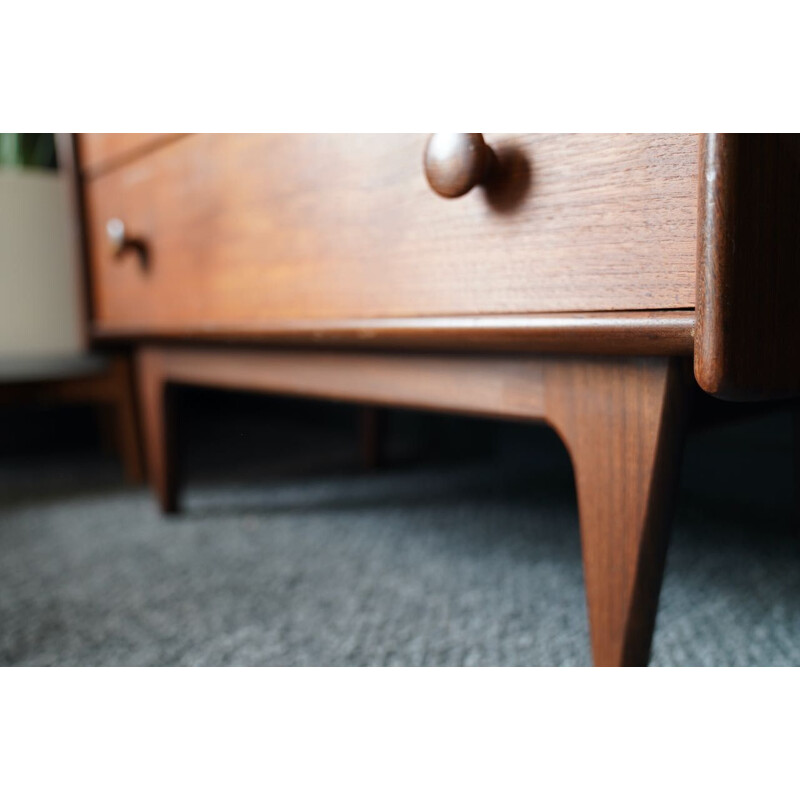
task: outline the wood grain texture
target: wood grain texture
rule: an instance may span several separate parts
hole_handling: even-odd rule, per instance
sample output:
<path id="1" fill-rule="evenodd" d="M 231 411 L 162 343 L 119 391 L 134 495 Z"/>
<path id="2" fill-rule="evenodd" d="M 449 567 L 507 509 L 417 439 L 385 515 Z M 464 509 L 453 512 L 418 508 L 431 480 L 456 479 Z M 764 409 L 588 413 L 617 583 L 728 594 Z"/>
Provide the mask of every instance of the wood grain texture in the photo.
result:
<path id="1" fill-rule="evenodd" d="M 709 134 L 704 137 L 701 158 L 702 179 L 699 196 L 697 316 L 695 375 L 701 388 L 715 396 L 731 400 L 759 400 L 792 397 L 800 395 L 800 326 L 797 321 L 800 298 L 800 154 L 797 137 L 778 134 Z"/>
<path id="2" fill-rule="evenodd" d="M 178 508 L 173 424 L 167 421 L 169 389 L 172 384 L 195 384 L 521 420 L 544 420 L 555 426 L 571 452 L 577 483 L 594 663 L 628 665 L 647 663 L 659 591 L 682 434 L 683 411 L 688 395 L 688 361 L 671 359 L 550 357 L 517 355 L 421 355 L 142 346 L 139 365 L 150 476 L 163 510 L 171 512 Z"/>
<path id="3" fill-rule="evenodd" d="M 405 134 L 295 135 L 197 135 L 186 137 L 86 183 L 91 248 L 95 318 L 102 330 L 253 330 L 285 322 L 573 311 L 685 309 L 694 308 L 696 211 L 697 137 L 693 135 L 486 135 L 500 163 L 493 181 L 454 201 L 436 196 L 427 185 L 421 164 L 426 136 Z M 105 222 L 112 217 L 123 219 L 130 234 L 147 242 L 151 255 L 150 269 L 142 269 L 132 253 L 115 260 L 106 245 Z"/>
<path id="4" fill-rule="evenodd" d="M 84 176 L 89 179 L 119 167 L 160 147 L 181 138 L 187 134 L 167 133 L 83 133 L 77 135 L 81 166 Z"/>
<path id="5" fill-rule="evenodd" d="M 299 346 L 394 349 L 405 348 L 483 352 L 543 352 L 644 355 L 689 355 L 693 353 L 694 311 L 643 312 L 608 312 L 523 315 L 488 315 L 480 317 L 433 317 L 299 321 L 233 326 L 188 328 L 181 326 L 167 326 L 156 328 L 96 324 L 93 329 L 95 340 L 151 339 L 257 343 Z"/>
<path id="6" fill-rule="evenodd" d="M 594 663 L 599 666 L 642 666 L 648 663 L 665 560 L 684 435 L 684 426 L 690 393 L 685 362 L 660 359 L 630 359 L 555 363 L 548 372 L 546 398 L 549 420 L 560 433 L 571 454 L 577 488 L 586 589 Z"/>
<path id="7" fill-rule="evenodd" d="M 142 346 L 139 351 L 140 372 L 147 374 L 158 372 L 161 379 L 183 384 L 250 390 L 366 404 L 444 411 L 509 419 L 541 419 L 543 409 L 541 372 L 544 361 L 531 356 L 417 355 L 402 353 L 333 352 L 227 348 Z"/>

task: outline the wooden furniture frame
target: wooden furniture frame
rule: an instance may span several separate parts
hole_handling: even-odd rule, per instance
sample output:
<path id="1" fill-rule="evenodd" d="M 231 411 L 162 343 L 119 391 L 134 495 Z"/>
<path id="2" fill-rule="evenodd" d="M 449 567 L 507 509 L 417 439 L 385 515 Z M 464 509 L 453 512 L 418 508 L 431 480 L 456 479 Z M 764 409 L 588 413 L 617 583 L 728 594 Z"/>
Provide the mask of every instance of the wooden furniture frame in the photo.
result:
<path id="1" fill-rule="evenodd" d="M 141 325 L 125 321 L 131 316 L 117 296 L 111 318 L 94 322 L 94 340 L 135 342 L 149 477 L 165 513 L 179 508 L 175 467 L 173 386 L 195 384 L 351 401 L 373 407 L 394 406 L 544 422 L 554 427 L 570 452 L 576 480 L 593 657 L 597 665 L 644 665 L 648 661 L 666 550 L 673 497 L 690 400 L 698 386 L 710 394 L 727 399 L 764 399 L 796 396 L 800 387 L 800 336 L 794 318 L 800 291 L 800 160 L 795 136 L 711 134 L 698 137 L 696 206 L 687 209 L 676 192 L 677 252 L 685 250 L 687 219 L 696 219 L 696 287 L 690 294 L 682 282 L 674 282 L 674 303 L 648 309 L 645 294 L 629 292 L 624 269 L 615 280 L 635 303 L 632 311 L 612 296 L 605 308 L 574 312 L 550 308 L 534 313 L 516 313 L 514 294 L 508 294 L 509 313 L 319 318 L 276 317 L 268 321 L 190 324 L 186 307 L 180 324 L 170 325 L 163 301 L 158 316 Z M 134 137 L 127 152 L 123 139 L 88 141 L 83 181 L 101 180 L 120 165 L 163 146 L 178 147 L 187 140 Z M 606 286 L 601 264 L 587 248 L 581 251 L 590 280 Z M 672 190 L 683 174 L 655 163 Z M 374 420 L 366 419 L 365 450 L 374 453 Z M 565 300 L 557 286 L 542 302 L 562 304 Z M 118 178 L 113 177 L 98 196 L 102 205 Z M 125 278 L 137 294 L 151 289 L 131 278 Z M 663 297 L 671 284 L 655 281 L 651 287 Z M 560 247 L 564 232 L 547 216 Z M 624 215 L 618 196 L 609 207 Z M 382 304 L 395 303 L 391 295 L 381 295 Z M 344 295 L 337 301 L 346 309 L 349 298 Z"/>
<path id="2" fill-rule="evenodd" d="M 546 421 L 556 429 L 571 454 L 576 476 L 594 663 L 608 665 L 647 663 L 661 579 L 688 392 L 686 360 L 671 358 L 567 357 L 386 354 L 271 350 L 246 350 L 147 346 L 139 351 L 139 372 L 149 474 L 164 513 L 178 511 L 174 444 L 175 420 L 170 388 L 176 384 L 193 384 L 462 413 L 525 421 Z"/>

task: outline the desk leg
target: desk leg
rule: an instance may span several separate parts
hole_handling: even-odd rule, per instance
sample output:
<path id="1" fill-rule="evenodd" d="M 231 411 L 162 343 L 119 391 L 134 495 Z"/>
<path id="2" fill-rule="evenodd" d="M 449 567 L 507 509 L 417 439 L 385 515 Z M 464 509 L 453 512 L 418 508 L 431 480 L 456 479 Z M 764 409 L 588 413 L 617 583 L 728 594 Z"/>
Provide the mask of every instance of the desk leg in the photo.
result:
<path id="1" fill-rule="evenodd" d="M 140 399 L 148 476 L 152 489 L 156 494 L 163 513 L 176 513 L 178 509 L 176 454 L 175 440 L 176 432 L 174 401 L 174 387 L 167 382 L 163 367 L 161 354 L 158 350 L 142 349 L 137 358 Z"/>
<path id="2" fill-rule="evenodd" d="M 126 478 L 129 483 L 140 484 L 144 479 L 144 466 L 142 462 L 141 440 L 137 418 L 133 374 L 133 366 L 130 358 L 120 356 L 114 359 L 109 372 L 109 380 L 114 388 L 115 400 L 113 406 L 115 433 L 114 437 L 123 465 Z"/>
<path id="3" fill-rule="evenodd" d="M 666 359 L 607 359 L 555 362 L 547 371 L 547 415 L 571 452 L 576 482 L 588 608 L 594 663 L 599 666 L 634 666 L 648 663 L 667 546 L 684 435 L 685 414 L 690 393 L 683 362 Z"/>

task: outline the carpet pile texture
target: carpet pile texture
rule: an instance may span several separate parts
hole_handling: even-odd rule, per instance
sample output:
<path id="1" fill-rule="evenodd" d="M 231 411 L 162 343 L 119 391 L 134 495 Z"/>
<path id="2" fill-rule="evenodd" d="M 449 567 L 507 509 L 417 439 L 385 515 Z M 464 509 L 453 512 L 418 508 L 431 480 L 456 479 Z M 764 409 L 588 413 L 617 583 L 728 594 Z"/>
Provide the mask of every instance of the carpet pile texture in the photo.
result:
<path id="1" fill-rule="evenodd" d="M 590 661 L 576 507 L 569 461 L 552 439 L 544 439 L 538 457 L 495 456 L 436 463 L 396 464 L 366 475 L 333 459 L 299 473 L 297 452 L 282 468 L 236 464 L 219 449 L 188 476 L 182 516 L 161 518 L 147 489 L 123 487 L 115 461 L 92 453 L 41 459 L 0 458 L 0 665 L 427 665 L 588 665 Z M 688 449 L 651 659 L 654 665 L 800 665 L 800 544 L 793 530 L 786 453 L 725 446 L 700 436 Z"/>

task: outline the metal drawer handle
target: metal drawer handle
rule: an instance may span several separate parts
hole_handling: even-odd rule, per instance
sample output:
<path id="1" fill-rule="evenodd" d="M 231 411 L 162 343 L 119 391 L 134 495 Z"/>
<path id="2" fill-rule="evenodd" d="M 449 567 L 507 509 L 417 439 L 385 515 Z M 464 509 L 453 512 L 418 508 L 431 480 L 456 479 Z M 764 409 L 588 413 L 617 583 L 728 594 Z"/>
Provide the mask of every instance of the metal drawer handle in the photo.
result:
<path id="1" fill-rule="evenodd" d="M 136 252 L 141 266 L 145 268 L 148 266 L 149 257 L 147 245 L 142 239 L 127 236 L 125 223 L 120 218 L 110 218 L 106 224 L 106 235 L 114 258 L 119 258 L 127 251 L 132 250 Z"/>

